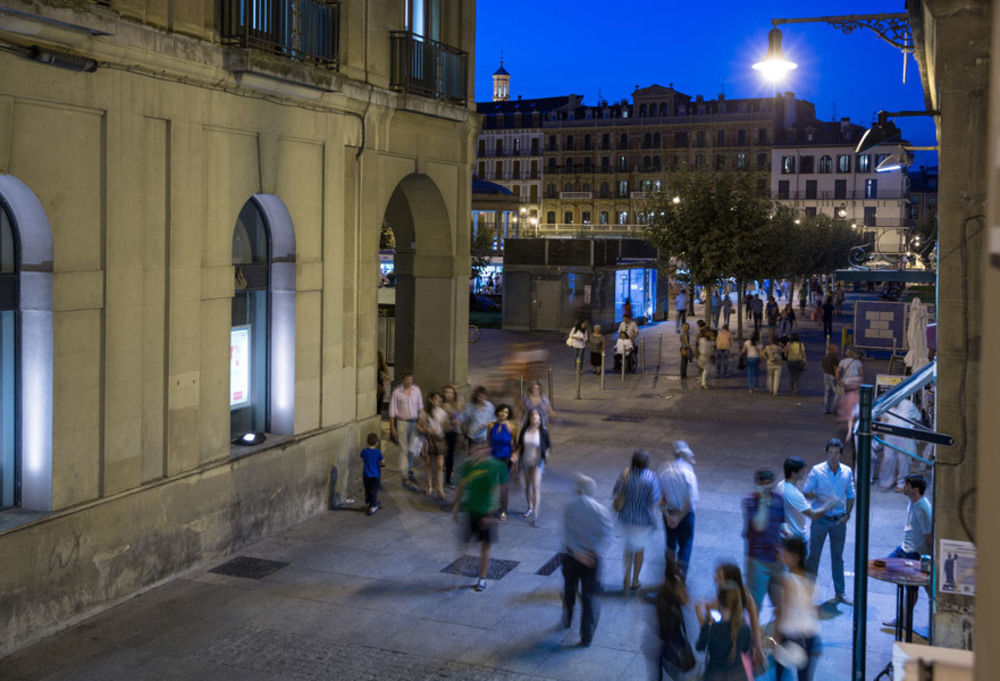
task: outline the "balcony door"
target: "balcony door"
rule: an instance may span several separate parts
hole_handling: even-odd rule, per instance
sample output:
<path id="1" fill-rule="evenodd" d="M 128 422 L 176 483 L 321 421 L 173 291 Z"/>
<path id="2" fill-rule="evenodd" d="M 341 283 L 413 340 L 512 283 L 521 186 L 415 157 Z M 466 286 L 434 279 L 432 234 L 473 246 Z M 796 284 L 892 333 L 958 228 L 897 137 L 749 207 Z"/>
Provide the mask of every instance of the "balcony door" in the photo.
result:
<path id="1" fill-rule="evenodd" d="M 435 41 L 441 41 L 441 0 L 406 0 L 404 23 L 407 30 L 414 34 L 428 38 Z"/>

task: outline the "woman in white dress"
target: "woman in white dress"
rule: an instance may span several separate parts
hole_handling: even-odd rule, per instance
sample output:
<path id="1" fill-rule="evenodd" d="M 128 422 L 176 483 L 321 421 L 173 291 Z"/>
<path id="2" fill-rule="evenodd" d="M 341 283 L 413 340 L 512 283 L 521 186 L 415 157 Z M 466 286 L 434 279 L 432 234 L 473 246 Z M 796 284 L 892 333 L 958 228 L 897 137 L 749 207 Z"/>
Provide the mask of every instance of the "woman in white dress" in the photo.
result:
<path id="1" fill-rule="evenodd" d="M 525 518 L 530 518 L 533 526 L 537 524 L 540 510 L 541 486 L 542 475 L 547 457 L 551 452 L 551 445 L 548 432 L 543 424 L 541 412 L 536 409 L 531 409 L 528 414 L 526 424 L 519 437 L 518 448 L 520 453 L 519 462 L 523 472 L 525 487 L 525 494 L 528 505 L 527 511 L 523 514 Z"/>

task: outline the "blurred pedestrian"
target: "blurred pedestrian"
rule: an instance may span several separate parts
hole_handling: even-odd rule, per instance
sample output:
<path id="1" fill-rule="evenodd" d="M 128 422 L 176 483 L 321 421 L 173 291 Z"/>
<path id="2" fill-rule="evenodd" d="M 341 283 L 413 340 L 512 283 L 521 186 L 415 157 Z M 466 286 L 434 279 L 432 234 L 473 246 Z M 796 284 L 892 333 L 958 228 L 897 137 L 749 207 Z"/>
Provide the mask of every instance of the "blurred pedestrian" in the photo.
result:
<path id="1" fill-rule="evenodd" d="M 765 594 L 770 596 L 772 604 L 777 607 L 780 601 L 780 579 L 783 568 L 778 560 L 777 550 L 781 539 L 781 526 L 785 521 L 784 500 L 773 493 L 774 473 L 767 469 L 759 469 L 755 474 L 755 491 L 743 499 L 743 536 L 746 541 L 746 575 L 747 587 L 759 610 L 762 606 Z"/>
<path id="2" fill-rule="evenodd" d="M 446 446 L 446 451 L 444 463 L 444 472 L 445 484 L 449 489 L 454 487 L 453 478 L 454 464 L 459 432 L 459 417 L 461 410 L 460 400 L 456 385 L 449 385 L 443 388 L 443 400 L 442 407 L 448 415 L 448 423 L 444 431 Z"/>
<path id="3" fill-rule="evenodd" d="M 665 575 L 663 584 L 657 594 L 656 605 L 658 628 L 661 644 L 659 664 L 659 681 L 680 681 L 683 674 L 693 668 L 695 662 L 692 649 L 687 637 L 683 608 L 688 603 L 688 593 L 685 585 L 683 573 L 672 553 L 668 552 L 665 565 Z"/>
<path id="4" fill-rule="evenodd" d="M 748 384 L 750 393 L 754 393 L 757 386 L 758 380 L 761 357 L 761 349 L 759 343 L 759 336 L 757 332 L 754 332 L 749 340 L 745 341 L 741 353 L 744 357 Z"/>
<path id="5" fill-rule="evenodd" d="M 697 340 L 697 362 L 699 374 L 699 383 L 704 390 L 709 388 L 707 379 L 711 362 L 711 357 L 714 347 L 714 332 L 706 326 L 703 326 L 699 332 Z"/>
<path id="6" fill-rule="evenodd" d="M 835 600 L 850 606 L 854 604 L 846 594 L 843 553 L 846 539 L 846 530 L 856 495 L 853 473 L 849 467 L 841 463 L 843 444 L 839 439 L 833 438 L 826 445 L 826 461 L 812 466 L 802 492 L 810 500 L 814 510 L 828 507 L 827 512 L 812 521 L 807 562 L 807 572 L 816 577 L 824 545 L 828 536 L 830 540 L 831 571 L 835 589 Z"/>
<path id="7" fill-rule="evenodd" d="M 723 324 L 716 335 L 715 343 L 716 351 L 716 377 L 725 377 L 729 375 L 729 358 L 730 352 L 733 346 L 733 336 L 727 324 Z"/>
<path id="8" fill-rule="evenodd" d="M 918 441 L 908 438 L 887 434 L 881 436 L 885 444 L 874 443 L 881 447 L 881 457 L 877 468 L 878 478 L 878 487 L 880 491 L 894 491 L 903 493 L 905 481 L 910 471 L 911 462 L 917 461 L 905 453 L 917 454 Z M 911 427 L 914 422 L 918 423 L 923 419 L 920 410 L 912 400 L 904 399 L 882 414 L 878 420 L 881 422 L 905 428 Z"/>
<path id="9" fill-rule="evenodd" d="M 824 337 L 828 339 L 832 338 L 833 330 L 833 318 L 835 310 L 832 296 L 828 296 L 822 306 L 822 320 Z"/>
<path id="10" fill-rule="evenodd" d="M 463 407 L 460 420 L 461 430 L 467 441 L 467 446 L 470 451 L 475 445 L 487 443 L 489 425 L 495 420 L 495 407 L 487 398 L 487 389 L 482 386 L 477 386 L 472 392 L 470 401 Z"/>
<path id="11" fill-rule="evenodd" d="M 604 548 L 614 529 L 612 518 L 607 508 L 595 498 L 597 485 L 592 478 L 578 473 L 576 479 L 578 496 L 567 506 L 564 515 L 565 552 L 562 565 L 564 581 L 563 602 L 563 628 L 571 627 L 574 606 L 578 589 L 581 603 L 580 645 L 585 647 L 591 644 L 599 617 L 599 611 L 595 596 L 599 591 L 599 567 Z"/>
<path id="12" fill-rule="evenodd" d="M 549 425 L 550 420 L 559 419 L 548 397 L 543 394 L 541 383 L 535 379 L 530 384 L 528 393 L 522 399 L 522 409 L 525 416 L 525 423 L 530 412 L 534 410 L 538 412 L 541 418 L 542 426 L 547 429 Z"/>
<path id="13" fill-rule="evenodd" d="M 837 346 L 833 344 L 828 344 L 826 353 L 822 362 L 822 367 L 824 383 L 824 414 L 832 414 L 836 403 L 838 391 L 837 382 L 837 370 L 840 360 L 837 350 Z"/>
<path id="14" fill-rule="evenodd" d="M 682 574 L 686 576 L 690 562 L 695 526 L 695 507 L 699 498 L 697 478 L 693 468 L 695 457 L 688 443 L 682 440 L 673 442 L 673 459 L 660 470 L 659 477 L 662 494 L 661 510 L 663 514 L 665 531 L 665 554 L 676 556 Z"/>
<path id="15" fill-rule="evenodd" d="M 530 518 L 533 525 L 537 524 L 540 513 L 541 483 L 546 461 L 551 452 L 551 444 L 548 432 L 542 422 L 540 411 L 533 408 L 528 414 L 527 421 L 519 436 L 517 449 L 519 466 L 523 472 L 525 487 L 525 495 L 528 505 L 527 511 L 522 515 L 526 518 Z"/>
<path id="16" fill-rule="evenodd" d="M 679 332 L 680 364 L 680 378 L 683 379 L 687 378 L 687 369 L 688 363 L 693 357 L 694 352 L 690 340 L 690 326 L 687 322 L 683 323 Z"/>
<path id="17" fill-rule="evenodd" d="M 628 370 L 629 359 L 634 350 L 634 346 L 625 331 L 618 332 L 618 338 L 615 344 L 614 351 L 614 371 L 617 373 L 622 371 L 623 361 L 625 364 L 625 369 Z"/>
<path id="18" fill-rule="evenodd" d="M 766 362 L 768 391 L 773 395 L 777 396 L 779 388 L 784 360 L 784 352 L 775 335 L 772 335 L 767 346 L 763 349 L 762 354 Z"/>
<path id="19" fill-rule="evenodd" d="M 423 396 L 420 388 L 414 384 L 414 378 L 412 372 L 404 372 L 402 376 L 402 382 L 392 393 L 389 406 L 390 434 L 399 447 L 399 466 L 403 484 L 408 481 L 415 482 L 413 467 L 413 456 L 414 438 L 418 437 L 417 428 L 417 421 L 423 406 Z"/>
<path id="20" fill-rule="evenodd" d="M 426 495 L 436 494 L 441 500 L 445 499 L 443 467 L 447 446 L 445 439 L 445 430 L 449 424 L 450 418 L 443 406 L 443 396 L 437 392 L 432 392 L 429 397 L 429 402 L 425 417 L 418 422 L 418 429 L 422 431 L 427 439 L 424 457 L 426 480 Z"/>
<path id="21" fill-rule="evenodd" d="M 776 612 L 775 641 L 777 645 L 773 653 L 776 671 L 775 679 L 780 681 L 785 667 L 796 668 L 798 681 L 811 681 L 819 654 L 819 625 L 817 609 L 814 604 L 814 585 L 805 568 L 806 554 L 806 544 L 799 536 L 791 536 L 784 539 L 779 553 L 782 564 L 787 568 L 782 580 L 782 594 L 781 603 Z"/>
<path id="22" fill-rule="evenodd" d="M 859 350 L 852 348 L 847 351 L 845 358 L 839 362 L 837 370 L 837 381 L 840 393 L 838 397 L 836 409 L 839 420 L 845 424 L 845 440 L 853 440 L 852 424 L 856 407 L 859 403 L 860 393 L 860 387 L 864 380 L 864 367 Z"/>
<path id="23" fill-rule="evenodd" d="M 716 599 L 720 610 L 710 610 L 707 604 L 699 603 L 695 609 L 701 631 L 695 647 L 698 651 L 706 650 L 706 660 L 703 681 L 746 681 L 747 677 L 741 653 L 750 651 L 751 637 L 750 629 L 743 619 L 743 605 L 739 587 L 731 582 L 726 582 L 717 589 Z"/>
<path id="24" fill-rule="evenodd" d="M 740 592 L 743 606 L 743 617 L 750 629 L 751 635 L 750 662 L 757 677 L 767 669 L 767 659 L 764 647 L 764 637 L 762 628 L 760 627 L 758 607 L 750 593 L 747 589 L 739 566 L 733 563 L 722 563 L 717 566 L 713 576 L 714 584 L 717 589 L 727 582 L 737 585 Z M 712 607 L 718 610 L 718 602 L 713 602 Z"/>
<path id="25" fill-rule="evenodd" d="M 481 543 L 480 562 L 477 583 L 473 586 L 477 592 L 485 591 L 487 585 L 486 578 L 489 566 L 491 545 L 497 540 L 497 524 L 494 515 L 498 507 L 497 488 L 507 480 L 507 469 L 501 461 L 490 455 L 489 447 L 482 444 L 476 444 L 470 452 L 470 457 L 463 463 L 461 478 L 452 512 L 452 519 L 458 521 L 458 511 L 462 510 L 466 514 L 464 538 L 466 542 L 477 540 Z"/>
<path id="26" fill-rule="evenodd" d="M 754 325 L 754 333 L 760 333 L 764 312 L 764 304 L 759 294 L 752 296 L 751 304 L 752 314 Z"/>
<path id="27" fill-rule="evenodd" d="M 637 450 L 633 453 L 630 465 L 617 480 L 614 489 L 614 507 L 618 514 L 618 519 L 622 526 L 625 541 L 624 552 L 624 571 L 623 584 L 625 593 L 637 590 L 641 587 L 639 577 L 644 558 L 644 551 L 651 537 L 656 521 L 656 507 L 662 495 L 659 481 L 654 473 L 648 468 L 650 454 L 643 450 Z"/>
<path id="28" fill-rule="evenodd" d="M 676 313 L 675 320 L 675 332 L 680 333 L 682 329 L 682 327 L 686 322 L 687 309 L 688 305 L 687 292 L 686 288 L 681 287 L 675 297 L 675 309 Z"/>
<path id="29" fill-rule="evenodd" d="M 791 389 L 792 395 L 798 395 L 801 376 L 806 367 L 807 362 L 804 344 L 801 341 L 798 334 L 793 332 L 788 343 L 785 348 L 785 352 L 787 360 L 790 378 Z"/>

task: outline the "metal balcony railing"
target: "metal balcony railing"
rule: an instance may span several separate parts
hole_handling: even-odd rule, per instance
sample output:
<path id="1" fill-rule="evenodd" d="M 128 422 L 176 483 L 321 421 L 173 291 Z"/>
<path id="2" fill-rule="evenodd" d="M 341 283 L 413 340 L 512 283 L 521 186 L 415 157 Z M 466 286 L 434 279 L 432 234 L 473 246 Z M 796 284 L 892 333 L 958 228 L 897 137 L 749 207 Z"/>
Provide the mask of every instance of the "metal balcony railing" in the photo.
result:
<path id="1" fill-rule="evenodd" d="M 565 200 L 569 199 L 582 200 L 590 200 L 593 196 L 592 192 L 588 191 L 561 191 L 558 198 Z"/>
<path id="2" fill-rule="evenodd" d="M 323 66 L 337 68 L 339 64 L 340 0 L 221 0 L 221 38 L 224 43 L 263 50 L 297 60 L 311 62 Z"/>
<path id="3" fill-rule="evenodd" d="M 391 31 L 390 35 L 392 67 L 391 72 L 391 88 L 458 104 L 466 104 L 467 97 L 468 56 L 466 52 L 406 31 Z"/>

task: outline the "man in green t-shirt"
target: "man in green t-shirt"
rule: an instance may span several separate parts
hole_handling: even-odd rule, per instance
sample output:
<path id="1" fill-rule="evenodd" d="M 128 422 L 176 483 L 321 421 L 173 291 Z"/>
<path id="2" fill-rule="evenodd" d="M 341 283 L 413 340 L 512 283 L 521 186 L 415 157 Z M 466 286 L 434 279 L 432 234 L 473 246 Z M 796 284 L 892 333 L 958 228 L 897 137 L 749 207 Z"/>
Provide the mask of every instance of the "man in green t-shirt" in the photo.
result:
<path id="1" fill-rule="evenodd" d="M 499 486 L 507 481 L 508 473 L 506 466 L 502 461 L 490 455 L 489 445 L 473 446 L 470 457 L 463 465 L 460 484 L 456 492 L 456 500 L 452 514 L 453 520 L 458 520 L 458 511 L 461 510 L 469 517 L 465 532 L 467 542 L 477 538 L 481 543 L 481 551 L 479 577 L 474 587 L 476 591 L 480 592 L 486 589 L 486 579 L 490 558 L 490 546 L 496 539 L 496 531 L 497 521 L 495 513 L 499 507 L 498 492 Z"/>

